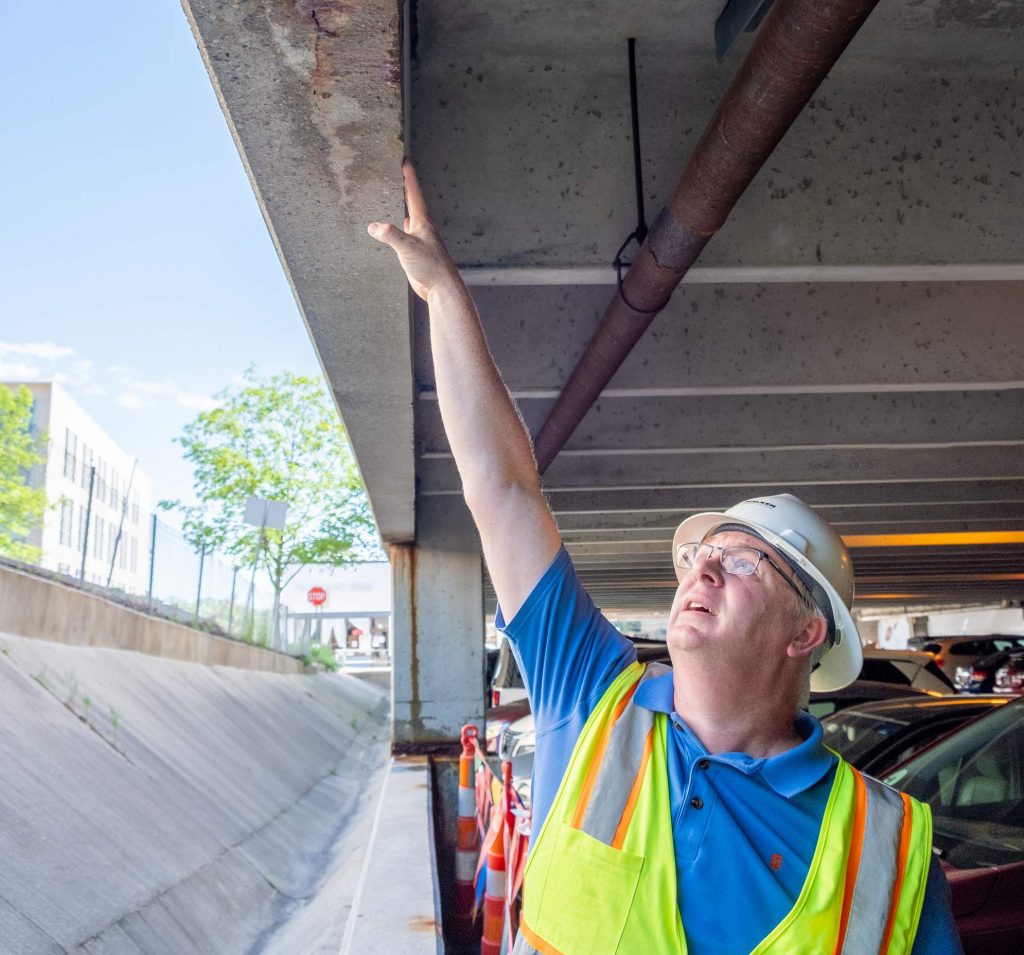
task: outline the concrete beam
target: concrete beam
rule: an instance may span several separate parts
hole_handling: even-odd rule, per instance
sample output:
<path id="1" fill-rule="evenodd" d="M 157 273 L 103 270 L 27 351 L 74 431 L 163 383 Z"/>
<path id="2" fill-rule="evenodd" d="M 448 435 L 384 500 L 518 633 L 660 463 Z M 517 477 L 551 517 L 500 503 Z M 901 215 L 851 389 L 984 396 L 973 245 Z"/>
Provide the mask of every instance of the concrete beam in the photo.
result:
<path id="1" fill-rule="evenodd" d="M 746 481 L 707 486 L 697 483 L 678 482 L 664 487 L 635 488 L 625 492 L 614 489 L 585 490 L 575 489 L 545 490 L 545 495 L 557 518 L 564 514 L 579 514 L 612 512 L 641 513 L 649 511 L 667 511 L 683 513 L 688 511 L 719 510 L 753 496 L 777 493 L 794 493 L 814 507 L 836 502 L 865 507 L 911 501 L 922 503 L 954 500 L 995 502 L 1004 500 L 1019 501 L 1024 493 L 1024 479 L 932 481 L 883 479 L 878 481 L 851 483 L 834 480 L 813 482 L 797 481 L 786 484 L 759 484 Z M 453 497 L 462 493 L 455 490 L 432 492 L 436 496 Z"/>
<path id="2" fill-rule="evenodd" d="M 1020 440 L 1024 409 L 1024 388 L 1007 390 L 792 395 L 786 394 L 646 397 L 622 398 L 603 395 L 589 412 L 560 455 L 567 458 L 577 452 L 625 453 L 640 450 L 695 450 L 761 448 L 770 440 L 772 448 L 873 446 L 954 443 L 976 444 Z M 417 444 L 420 457 L 448 453 L 437 401 L 423 401 L 416 402 Z M 517 403 L 528 429 L 536 435 L 552 404 L 551 399 L 519 398 Z"/>
<path id="3" fill-rule="evenodd" d="M 357 4 L 297 0 L 293 3 L 221 3 L 214 0 L 182 0 L 252 185 L 353 445 L 380 531 L 385 540 L 411 540 L 414 526 L 411 393 L 407 287 L 388 250 L 379 247 L 366 235 L 365 223 L 382 217 L 400 221 L 403 214 L 400 162 L 404 152 L 403 133 L 400 5 L 391 0 L 365 0 Z M 379 441 L 379 422 L 387 419 L 388 442 Z"/>
<path id="4" fill-rule="evenodd" d="M 696 286 L 680 289 L 610 382 L 606 393 L 651 394 L 660 389 L 683 389 L 683 393 L 757 393 L 780 388 L 793 393 L 825 393 L 850 389 L 883 390 L 890 382 L 900 390 L 1024 387 L 1024 337 L 1020 333 L 1024 282 L 980 283 Z M 560 391 L 607 303 L 607 290 L 599 286 L 524 289 L 492 288 L 474 290 L 490 345 L 513 393 Z M 416 310 L 416 376 L 421 392 L 434 390 L 424 316 Z"/>
<path id="5" fill-rule="evenodd" d="M 653 489 L 699 476 L 698 484 L 750 484 L 794 486 L 814 481 L 841 484 L 890 482 L 896 476 L 903 481 L 994 480 L 1014 480 L 1024 478 L 1024 443 L 1001 445 L 952 445 L 933 447 L 888 449 L 876 448 L 805 450 L 765 453 L 756 451 L 643 454 L 592 456 L 580 467 L 574 458 L 557 457 L 543 478 L 546 493 L 568 490 L 591 491 L 617 489 L 626 491 Z M 423 491 L 449 490 L 458 487 L 458 475 L 452 459 L 429 459 L 420 461 L 419 476 Z"/>
<path id="6" fill-rule="evenodd" d="M 884 504 L 873 502 L 869 506 L 831 506 L 818 508 L 819 513 L 831 523 L 851 530 L 871 524 L 886 526 L 909 524 L 949 524 L 960 522 L 970 526 L 983 522 L 1024 521 L 1024 500 L 1006 500 L 998 502 L 978 502 L 902 503 Z M 641 534 L 674 529 L 682 518 L 705 509 L 692 507 L 679 510 L 655 510 L 643 512 L 620 512 L 566 513 L 555 515 L 563 538 L 583 540 L 591 536 L 614 534 Z"/>
<path id="7" fill-rule="evenodd" d="M 1024 281 L 1024 263 L 962 264 L 941 264 L 844 265 L 740 266 L 695 266 L 686 273 L 682 284 L 710 284 L 839 283 Z M 617 271 L 610 266 L 522 267 L 461 267 L 460 272 L 468 286 L 545 286 L 598 285 L 614 287 L 618 280 Z M 628 266 L 623 269 L 623 276 L 628 272 Z"/>

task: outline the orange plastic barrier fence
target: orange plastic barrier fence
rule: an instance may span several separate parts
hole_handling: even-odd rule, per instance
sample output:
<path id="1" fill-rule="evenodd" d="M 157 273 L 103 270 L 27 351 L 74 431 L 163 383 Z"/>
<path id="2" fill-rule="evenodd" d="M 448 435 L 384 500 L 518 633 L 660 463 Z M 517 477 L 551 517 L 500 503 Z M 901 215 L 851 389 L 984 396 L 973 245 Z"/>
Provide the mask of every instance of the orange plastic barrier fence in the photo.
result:
<path id="1" fill-rule="evenodd" d="M 512 784 L 512 770 L 510 761 L 502 762 L 502 783 L 497 782 L 478 743 L 473 739 L 477 759 L 476 780 L 476 817 L 479 831 L 483 838 L 476 867 L 476 879 L 484 878 L 482 955 L 499 955 L 502 945 L 502 935 L 507 933 L 507 952 L 512 950 L 518 928 L 520 891 L 522 886 L 529 836 L 530 815 Z"/>

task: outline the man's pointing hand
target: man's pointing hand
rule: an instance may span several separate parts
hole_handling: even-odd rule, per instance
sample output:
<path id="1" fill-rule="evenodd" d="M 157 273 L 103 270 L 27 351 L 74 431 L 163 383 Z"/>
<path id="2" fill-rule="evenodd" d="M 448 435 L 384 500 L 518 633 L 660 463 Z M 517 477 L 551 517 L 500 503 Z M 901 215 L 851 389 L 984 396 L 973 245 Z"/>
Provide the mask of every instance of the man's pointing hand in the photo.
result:
<path id="1" fill-rule="evenodd" d="M 402 164 L 407 213 L 402 230 L 389 223 L 375 222 L 369 224 L 368 231 L 371 236 L 391 247 L 396 253 L 413 290 L 421 299 L 428 300 L 429 293 L 452 279 L 459 283 L 458 273 L 429 215 L 415 171 L 407 158 Z"/>

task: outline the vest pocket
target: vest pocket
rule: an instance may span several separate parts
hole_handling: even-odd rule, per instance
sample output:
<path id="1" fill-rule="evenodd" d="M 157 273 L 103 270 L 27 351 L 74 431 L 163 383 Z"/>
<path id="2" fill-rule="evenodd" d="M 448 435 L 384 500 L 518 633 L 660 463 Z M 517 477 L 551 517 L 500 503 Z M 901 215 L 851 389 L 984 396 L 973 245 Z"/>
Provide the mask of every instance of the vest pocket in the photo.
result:
<path id="1" fill-rule="evenodd" d="M 644 861 L 643 856 L 615 849 L 565 823 L 560 823 L 547 872 L 534 931 L 565 955 L 615 955 L 626 923 Z"/>

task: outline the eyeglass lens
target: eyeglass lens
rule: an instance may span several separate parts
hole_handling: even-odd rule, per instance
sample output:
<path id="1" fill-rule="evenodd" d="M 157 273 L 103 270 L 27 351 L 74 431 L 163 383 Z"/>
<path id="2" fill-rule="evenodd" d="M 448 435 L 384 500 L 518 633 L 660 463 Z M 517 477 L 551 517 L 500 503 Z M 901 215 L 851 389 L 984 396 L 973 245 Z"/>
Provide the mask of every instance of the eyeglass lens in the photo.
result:
<path id="1" fill-rule="evenodd" d="M 720 562 L 723 572 L 739 576 L 749 576 L 754 574 L 763 554 L 756 549 L 743 546 L 734 546 L 722 548 L 710 544 L 694 542 L 680 545 L 677 549 L 676 563 L 681 567 L 690 568 L 699 560 L 710 558 L 715 551 L 720 551 Z"/>

